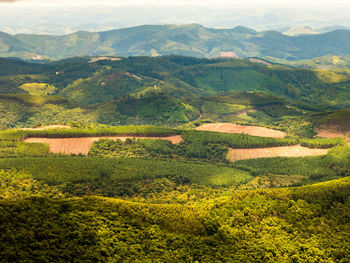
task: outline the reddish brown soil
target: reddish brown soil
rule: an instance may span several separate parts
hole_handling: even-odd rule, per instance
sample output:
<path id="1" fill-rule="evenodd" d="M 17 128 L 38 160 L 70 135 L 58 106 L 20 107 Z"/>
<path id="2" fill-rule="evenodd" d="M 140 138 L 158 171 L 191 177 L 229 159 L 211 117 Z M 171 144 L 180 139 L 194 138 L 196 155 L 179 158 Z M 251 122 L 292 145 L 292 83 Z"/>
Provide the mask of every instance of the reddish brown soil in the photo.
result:
<path id="1" fill-rule="evenodd" d="M 177 144 L 183 141 L 182 135 L 176 135 L 178 136 L 160 137 L 115 137 L 117 136 L 109 137 L 92 137 L 70 138 L 28 138 L 24 140 L 24 142 L 33 143 L 44 143 L 49 144 L 50 148 L 50 152 L 54 153 L 73 154 L 77 154 L 81 153 L 82 154 L 87 155 L 93 143 L 101 139 L 111 139 L 115 140 L 119 139 L 124 141 L 128 138 L 152 139 L 159 139 L 171 141 L 173 144 Z"/>
<path id="2" fill-rule="evenodd" d="M 285 157 L 299 157 L 310 156 L 325 155 L 330 149 L 312 149 L 298 145 L 293 146 L 274 147 L 264 148 L 242 149 L 230 149 L 227 155 L 227 159 L 233 162 L 240 160 L 259 158 Z"/>
<path id="3" fill-rule="evenodd" d="M 212 123 L 210 124 L 205 124 L 196 128 L 198 130 L 213 131 L 217 132 L 234 133 L 242 133 L 251 135 L 256 136 L 264 137 L 279 138 L 284 138 L 286 134 L 284 132 L 257 126 L 249 126 L 239 125 L 228 123 Z"/>

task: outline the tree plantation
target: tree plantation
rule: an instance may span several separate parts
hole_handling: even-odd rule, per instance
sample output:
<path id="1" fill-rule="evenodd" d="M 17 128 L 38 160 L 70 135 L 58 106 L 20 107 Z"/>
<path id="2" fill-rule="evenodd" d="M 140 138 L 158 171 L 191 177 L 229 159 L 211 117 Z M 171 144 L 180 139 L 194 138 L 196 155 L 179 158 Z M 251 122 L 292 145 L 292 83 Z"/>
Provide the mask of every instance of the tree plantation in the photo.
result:
<path id="1" fill-rule="evenodd" d="M 350 208 L 349 203 L 350 181 L 346 178 L 305 187 L 282 189 L 240 191 L 218 198 L 212 197 L 206 201 L 195 201 L 191 204 L 178 205 L 167 202 L 159 204 L 95 197 L 77 197 L 68 199 L 57 189 L 28 179 L 23 181 L 23 175 L 14 172 L 10 175 L 2 172 L 2 183 L 13 189 L 12 196 L 2 196 L 0 219 L 1 239 L 0 250 L 2 262 L 60 262 L 64 261 L 89 262 L 241 262 L 345 262 L 349 255 Z M 31 191 L 31 187 L 36 187 L 37 191 Z"/>

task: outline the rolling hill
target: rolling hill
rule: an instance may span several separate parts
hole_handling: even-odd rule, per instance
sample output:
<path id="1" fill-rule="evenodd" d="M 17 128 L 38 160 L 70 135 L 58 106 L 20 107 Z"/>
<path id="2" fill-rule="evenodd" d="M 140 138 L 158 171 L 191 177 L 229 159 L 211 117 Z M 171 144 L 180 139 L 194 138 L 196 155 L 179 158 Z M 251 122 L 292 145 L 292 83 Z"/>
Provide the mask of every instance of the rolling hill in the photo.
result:
<path id="1" fill-rule="evenodd" d="M 301 68 L 318 69 L 324 70 L 337 69 L 349 69 L 350 67 L 350 55 L 337 55 L 339 56 L 329 54 L 324 56 L 311 59 L 307 59 L 301 60 L 291 61 L 269 57 L 268 59 L 273 62 L 288 65 L 295 67 Z"/>
<path id="2" fill-rule="evenodd" d="M 345 69 L 319 70 L 304 69 L 247 59 L 207 59 L 172 55 L 156 57 L 77 57 L 50 62 L 31 63 L 15 59 L 0 58 L 0 262 L 346 262 L 350 255 L 350 149 L 345 138 L 315 138 L 316 132 L 336 132 L 344 137 L 350 130 L 350 71 Z M 256 34 L 245 28 L 235 28 L 236 34 Z M 49 43 L 51 39 L 43 36 L 41 41 Z M 79 42 L 89 48 L 88 43 Z"/>
<path id="3" fill-rule="evenodd" d="M 316 118 L 310 116 L 340 109 L 349 108 L 350 92 L 350 73 L 345 70 L 317 70 L 299 69 L 278 65 L 272 65 L 253 62 L 248 59 L 211 59 L 177 56 L 163 56 L 161 57 L 78 57 L 43 63 L 30 63 L 25 61 L 2 58 L 0 62 L 1 73 L 0 78 L 0 122 L 2 127 L 24 127 L 45 124 L 63 124 L 75 122 L 84 123 L 96 123 L 112 125 L 131 124 L 147 124 L 177 126 L 186 124 L 195 125 L 204 120 L 278 126 L 288 129 L 290 133 L 308 137 L 314 135 L 311 124 Z"/>
<path id="4" fill-rule="evenodd" d="M 23 85 L 31 82 L 31 87 L 38 87 L 39 83 L 49 84 L 54 91 L 51 95 L 59 95 L 82 104 L 87 105 L 106 102 L 127 95 L 136 95 L 141 96 L 156 92 L 160 92 L 182 99 L 191 99 L 223 92 L 240 91 L 257 91 L 292 99 L 321 104 L 328 104 L 338 108 L 347 106 L 349 99 L 350 71 L 325 71 L 298 69 L 277 65 L 268 65 L 252 62 L 247 59 L 200 59 L 192 57 L 174 56 L 164 56 L 160 57 L 138 57 L 120 58 L 114 61 L 108 59 L 96 60 L 89 57 L 79 57 L 41 64 L 34 64 L 16 60 L 16 68 L 9 68 L 0 75 L 0 94 L 30 93 L 30 90 L 23 89 Z M 0 67 L 4 67 L 8 64 L 14 63 L 12 59 L 1 59 Z"/>

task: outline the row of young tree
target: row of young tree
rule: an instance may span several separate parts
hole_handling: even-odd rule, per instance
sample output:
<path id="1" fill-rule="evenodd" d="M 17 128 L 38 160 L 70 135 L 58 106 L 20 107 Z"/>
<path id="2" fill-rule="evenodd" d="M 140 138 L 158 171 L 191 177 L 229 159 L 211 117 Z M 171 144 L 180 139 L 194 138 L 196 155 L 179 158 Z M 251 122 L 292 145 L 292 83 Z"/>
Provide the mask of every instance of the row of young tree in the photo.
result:
<path id="1" fill-rule="evenodd" d="M 92 157 L 88 158 L 80 157 L 36 157 L 34 158 L 4 158 L 0 159 L 0 169 L 21 171 L 30 176 L 30 178 L 51 185 L 58 186 L 62 192 L 70 196 L 99 195 L 113 197 L 140 195 L 142 196 L 161 192 L 166 189 L 171 185 L 173 189 L 187 185 L 217 188 L 237 187 L 249 181 L 252 177 L 249 172 L 244 171 L 224 165 L 203 163 L 199 162 L 189 162 L 173 160 L 158 160 L 134 158 L 110 158 Z"/>

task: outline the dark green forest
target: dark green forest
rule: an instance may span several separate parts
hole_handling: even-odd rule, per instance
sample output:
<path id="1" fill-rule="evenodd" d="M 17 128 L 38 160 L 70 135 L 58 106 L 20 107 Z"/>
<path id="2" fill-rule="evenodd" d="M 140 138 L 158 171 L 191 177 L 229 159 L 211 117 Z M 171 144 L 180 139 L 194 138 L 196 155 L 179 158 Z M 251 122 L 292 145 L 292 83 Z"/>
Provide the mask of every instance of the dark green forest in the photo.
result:
<path id="1" fill-rule="evenodd" d="M 217 190 L 187 189 L 184 193 L 171 191 L 164 193 L 163 202 L 157 203 L 105 198 L 96 196 L 67 198 L 60 188 L 34 180 L 22 173 L 10 172 L 1 172 L 1 187 L 11 191 L 2 193 L 0 204 L 1 234 L 0 253 L 3 262 L 168 262 L 346 262 L 349 257 L 350 220 L 349 193 L 349 177 L 304 187 L 276 189 L 234 191 L 216 198 Z M 183 204 L 172 203 L 175 198 L 186 194 L 188 199 L 193 199 Z"/>

